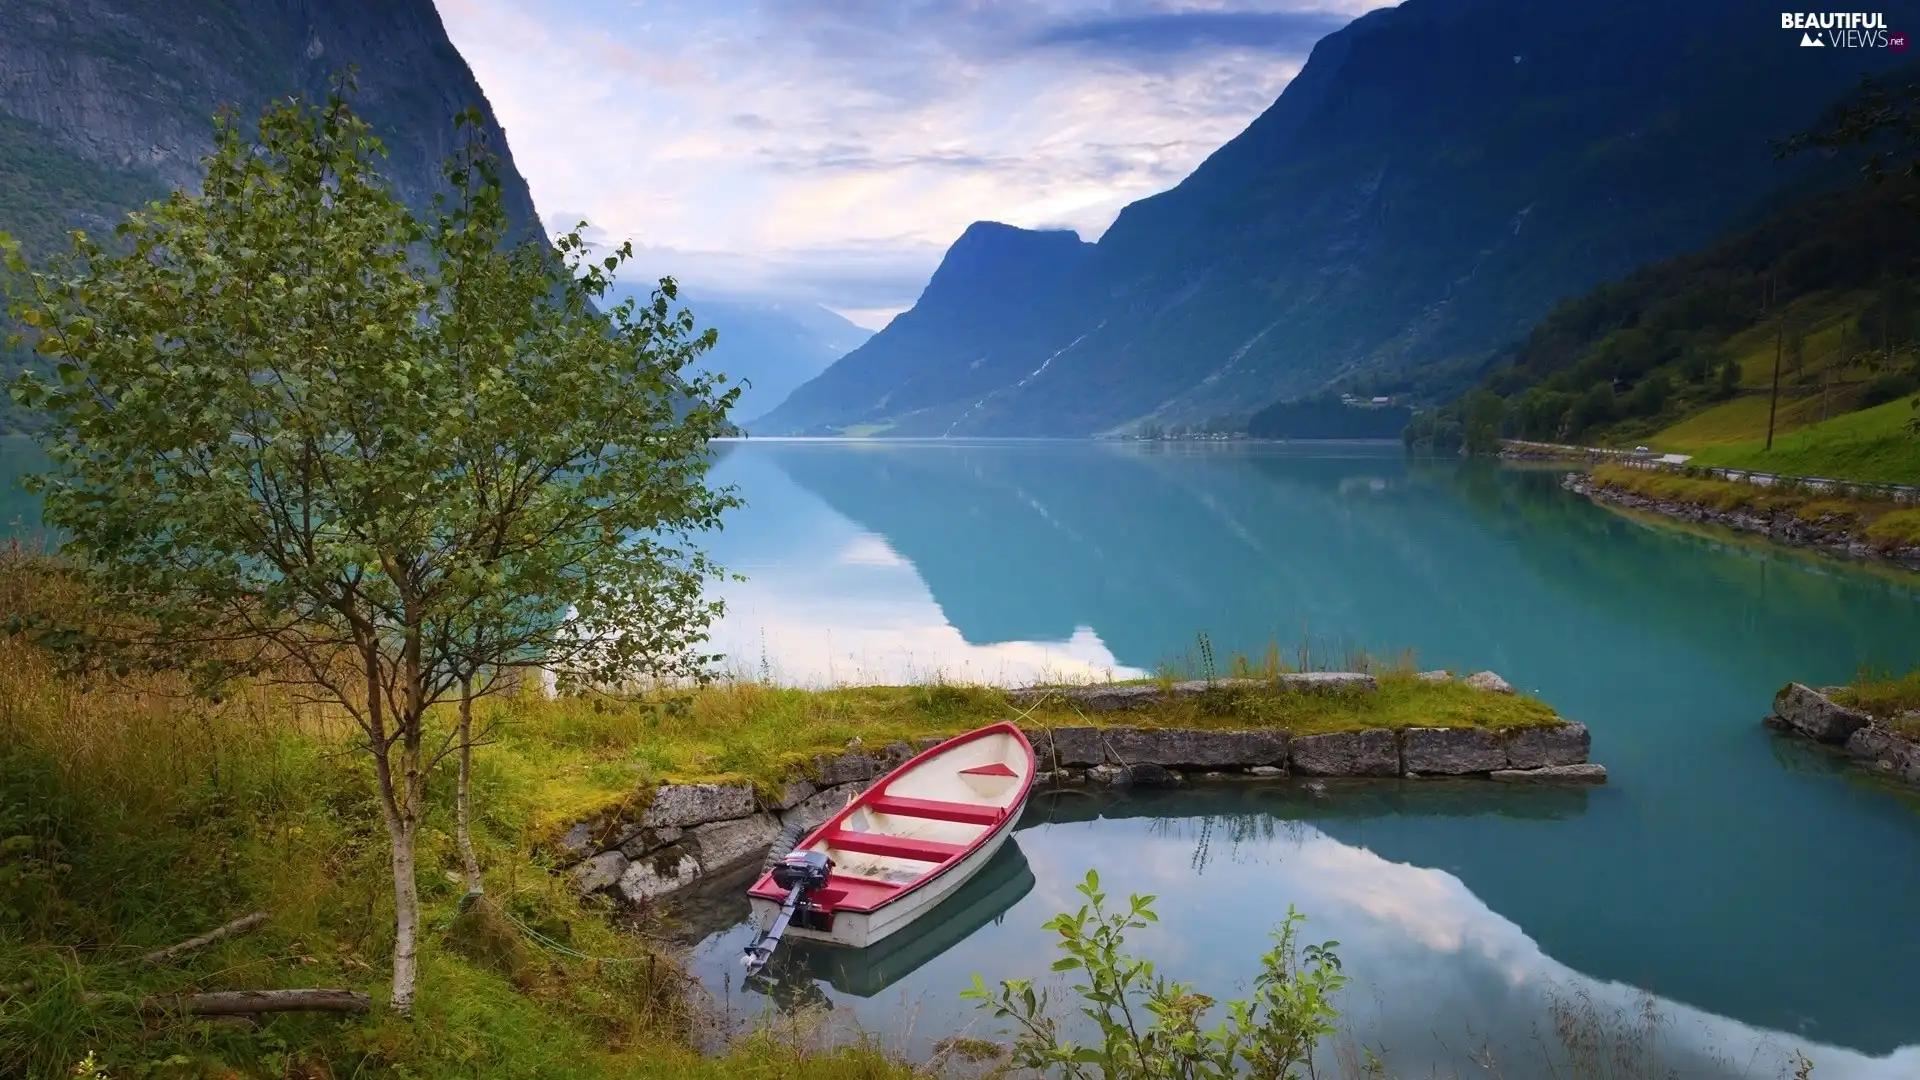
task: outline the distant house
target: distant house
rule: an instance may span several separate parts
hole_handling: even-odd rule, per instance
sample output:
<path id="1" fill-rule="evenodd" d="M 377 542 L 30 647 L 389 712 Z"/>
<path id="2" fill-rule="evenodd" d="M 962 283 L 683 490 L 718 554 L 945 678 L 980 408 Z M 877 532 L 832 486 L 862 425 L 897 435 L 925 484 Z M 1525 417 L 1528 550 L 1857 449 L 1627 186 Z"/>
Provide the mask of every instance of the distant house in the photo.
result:
<path id="1" fill-rule="evenodd" d="M 1391 404 L 1391 398 L 1386 396 L 1376 396 L 1371 399 L 1371 404 L 1377 407 L 1383 407 Z"/>

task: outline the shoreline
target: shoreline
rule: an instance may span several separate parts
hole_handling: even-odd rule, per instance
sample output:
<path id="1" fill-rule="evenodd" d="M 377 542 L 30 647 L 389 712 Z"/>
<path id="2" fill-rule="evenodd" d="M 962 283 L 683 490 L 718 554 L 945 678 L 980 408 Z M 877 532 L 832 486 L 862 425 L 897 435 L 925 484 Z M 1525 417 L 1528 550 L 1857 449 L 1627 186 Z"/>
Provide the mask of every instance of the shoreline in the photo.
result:
<path id="1" fill-rule="evenodd" d="M 1587 472 L 1568 472 L 1559 486 L 1594 501 L 1689 523 L 1711 525 L 1758 537 L 1782 546 L 1816 551 L 1833 557 L 1920 572 L 1920 545 L 1896 546 L 1878 544 L 1869 539 L 1864 530 L 1839 515 L 1826 515 L 1814 521 L 1776 510 L 1763 511 L 1744 508 L 1724 509 L 1693 501 L 1658 498 L 1634 492 L 1614 484 L 1597 480 Z"/>
<path id="2" fill-rule="evenodd" d="M 1517 722 L 1490 708 L 1487 722 L 1381 725 L 1350 705 L 1380 696 L 1379 679 L 1370 674 L 1315 672 L 1251 679 L 1029 688 L 998 692 L 1037 753 L 1034 793 L 1079 789 L 1170 789 L 1220 782 L 1476 780 L 1490 787 L 1605 784 L 1606 769 L 1589 761 L 1591 735 L 1585 725 L 1551 713 Z M 781 832 L 814 828 L 874 781 L 917 754 L 975 726 L 969 719 L 948 732 L 896 739 L 870 750 L 855 737 L 844 750 L 800 758 L 775 778 L 683 777 L 647 784 L 621 803 L 575 821 L 553 842 L 555 865 L 580 895 L 603 895 L 625 909 L 707 893 L 754 877 Z M 1491 706 L 1526 702 L 1491 671 L 1456 680 L 1447 672 L 1428 672 L 1408 681 L 1439 698 L 1466 690 Z M 1330 727 L 1261 719 L 1259 704 L 1311 698 L 1345 699 L 1352 713 Z"/>

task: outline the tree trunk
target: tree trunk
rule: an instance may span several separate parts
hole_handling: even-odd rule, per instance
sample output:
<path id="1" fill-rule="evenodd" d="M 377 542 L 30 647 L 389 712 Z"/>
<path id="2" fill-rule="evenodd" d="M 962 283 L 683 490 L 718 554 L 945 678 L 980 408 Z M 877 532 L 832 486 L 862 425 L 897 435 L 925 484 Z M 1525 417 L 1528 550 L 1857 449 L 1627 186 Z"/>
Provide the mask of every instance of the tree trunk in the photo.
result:
<path id="1" fill-rule="evenodd" d="M 420 917 L 415 864 L 417 829 L 411 815 L 404 808 L 400 814 L 390 818 L 389 829 L 392 848 L 391 861 L 394 889 L 396 929 L 390 1007 L 402 1016 L 410 1015 L 414 997 Z"/>
<path id="2" fill-rule="evenodd" d="M 468 896 L 462 903 L 468 903 L 484 894 L 481 873 L 471 834 L 471 800 L 470 795 L 472 760 L 472 678 L 470 674 L 462 677 L 459 716 L 459 745 L 456 814 L 457 842 L 463 862 Z"/>

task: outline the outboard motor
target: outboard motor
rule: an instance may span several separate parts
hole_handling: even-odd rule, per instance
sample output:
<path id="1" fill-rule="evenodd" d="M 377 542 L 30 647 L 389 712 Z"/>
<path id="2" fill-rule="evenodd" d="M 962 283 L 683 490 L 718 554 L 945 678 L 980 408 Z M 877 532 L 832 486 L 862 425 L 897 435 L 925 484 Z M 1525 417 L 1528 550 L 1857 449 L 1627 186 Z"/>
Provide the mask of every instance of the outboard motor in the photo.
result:
<path id="1" fill-rule="evenodd" d="M 758 973 L 770 960 L 796 911 L 805 903 L 807 894 L 826 886 L 833 862 L 823 851 L 803 850 L 789 853 L 771 868 L 774 885 L 789 890 L 776 919 L 745 952 L 742 960 L 749 976 Z"/>

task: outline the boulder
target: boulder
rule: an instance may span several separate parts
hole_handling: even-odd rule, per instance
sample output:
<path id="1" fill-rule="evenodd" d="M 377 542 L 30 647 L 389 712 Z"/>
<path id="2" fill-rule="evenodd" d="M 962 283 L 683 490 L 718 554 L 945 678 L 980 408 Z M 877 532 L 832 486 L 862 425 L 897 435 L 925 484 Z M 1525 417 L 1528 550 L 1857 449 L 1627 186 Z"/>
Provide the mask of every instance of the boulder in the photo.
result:
<path id="1" fill-rule="evenodd" d="M 1490 772 L 1491 779 L 1504 782 L 1541 783 L 1605 783 L 1607 775 L 1605 766 L 1589 763 L 1580 763 L 1524 769 L 1503 769 Z"/>
<path id="2" fill-rule="evenodd" d="M 1149 763 L 1139 763 L 1126 767 L 1124 771 L 1128 772 L 1128 783 L 1132 786 L 1147 788 L 1175 788 L 1181 785 L 1182 779 L 1179 774 L 1160 765 Z"/>
<path id="3" fill-rule="evenodd" d="M 621 878 L 629 866 L 629 859 L 619 851 L 611 851 L 590 857 L 573 870 L 573 883 L 577 891 L 586 894 L 601 892 L 612 888 Z"/>
<path id="4" fill-rule="evenodd" d="M 1179 729 L 1156 730 L 1121 727 L 1104 731 L 1105 748 L 1112 763 L 1133 765 L 1142 763 L 1162 766 L 1196 768 L 1231 766 L 1269 765 L 1286 761 L 1287 735 L 1274 731 L 1218 731 Z"/>
<path id="5" fill-rule="evenodd" d="M 666 826 L 690 826 L 743 817 L 754 813 L 756 800 L 752 787 L 747 784 L 721 784 L 703 783 L 686 785 L 662 785 L 656 792 L 653 801 L 642 818 L 642 825 L 655 828 Z"/>
<path id="6" fill-rule="evenodd" d="M 638 859 L 651 852 L 678 842 L 682 838 L 683 830 L 678 827 L 669 826 L 656 829 L 642 827 L 633 830 L 620 844 L 618 850 L 630 859 Z"/>
<path id="7" fill-rule="evenodd" d="M 1289 760 L 1292 773 L 1304 775 L 1333 776 L 1399 776 L 1402 772 L 1398 739 L 1393 731 L 1382 729 L 1294 737 L 1289 744 Z"/>
<path id="8" fill-rule="evenodd" d="M 1845 748 L 1850 756 L 1872 764 L 1879 769 L 1911 782 L 1920 783 L 1920 743 L 1898 735 L 1878 725 L 1871 725 L 1855 731 L 1847 740 Z"/>
<path id="9" fill-rule="evenodd" d="M 1558 726 L 1525 728 L 1514 732 L 1508 740 L 1506 750 L 1508 767 L 1519 770 L 1578 764 L 1587 761 L 1590 751 L 1590 732 L 1584 724 L 1570 722 Z"/>
<path id="10" fill-rule="evenodd" d="M 857 750 L 852 750 L 843 754 L 830 756 L 824 755 L 816 757 L 814 761 L 818 787 L 822 789 L 848 783 L 871 780 L 876 774 L 876 763 L 873 758 Z"/>
<path id="11" fill-rule="evenodd" d="M 1418 673 L 1415 678 L 1420 681 L 1430 683 L 1445 683 L 1451 681 L 1451 673 L 1445 670 L 1433 670 Z"/>
<path id="12" fill-rule="evenodd" d="M 691 838 L 703 873 L 711 874 L 729 869 L 743 862 L 762 857 L 779 832 L 781 826 L 771 814 L 757 814 L 747 818 L 704 825 L 691 830 Z"/>
<path id="13" fill-rule="evenodd" d="M 1266 778 L 1284 777 L 1287 773 L 1285 768 L 1277 766 L 1265 765 L 1258 765 L 1251 768 L 1247 771 L 1255 777 Z"/>
<path id="14" fill-rule="evenodd" d="M 1462 681 L 1465 685 L 1477 690 L 1505 694 L 1515 694 L 1514 688 L 1500 676 L 1492 671 L 1481 671 L 1468 676 Z"/>
<path id="15" fill-rule="evenodd" d="M 1844 744 L 1854 732 L 1868 725 L 1869 717 L 1861 712 L 1836 703 L 1825 695 L 1802 684 L 1792 682 L 1775 695 L 1774 711 L 1790 728 L 1824 743 Z"/>
<path id="16" fill-rule="evenodd" d="M 1119 786 L 1129 786 L 1132 779 L 1130 771 L 1120 766 L 1102 764 L 1094 766 L 1087 771 L 1087 782 L 1096 785 Z"/>
<path id="17" fill-rule="evenodd" d="M 812 828 L 824 822 L 843 807 L 851 797 L 865 788 L 865 783 L 850 783 L 820 791 L 778 815 L 779 821 L 782 826 L 798 823 L 805 828 Z"/>
<path id="18" fill-rule="evenodd" d="M 783 785 L 778 795 L 767 802 L 767 809 L 774 811 L 782 811 L 790 809 L 814 795 L 820 789 L 813 783 L 804 779 L 791 780 Z"/>
<path id="19" fill-rule="evenodd" d="M 683 848 L 676 846 L 663 849 L 647 858 L 630 864 L 619 878 L 615 888 L 621 897 L 636 904 L 680 891 L 690 886 L 699 878 L 699 866 L 694 857 Z"/>
<path id="20" fill-rule="evenodd" d="M 882 775 L 902 765 L 916 755 L 917 751 L 905 741 L 895 741 L 884 746 L 876 757 L 875 768 L 875 776 Z"/>
<path id="21" fill-rule="evenodd" d="M 1407 728 L 1403 734 L 1403 765 L 1407 775 L 1461 775 L 1506 769 L 1509 763 L 1506 749 L 1493 732 L 1475 728 Z"/>
<path id="22" fill-rule="evenodd" d="M 934 748 L 947 740 L 946 736 L 926 736 L 915 739 L 913 744 L 917 752 Z"/>

